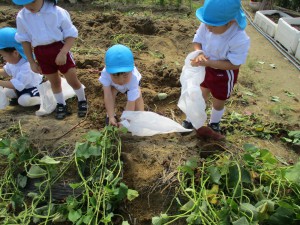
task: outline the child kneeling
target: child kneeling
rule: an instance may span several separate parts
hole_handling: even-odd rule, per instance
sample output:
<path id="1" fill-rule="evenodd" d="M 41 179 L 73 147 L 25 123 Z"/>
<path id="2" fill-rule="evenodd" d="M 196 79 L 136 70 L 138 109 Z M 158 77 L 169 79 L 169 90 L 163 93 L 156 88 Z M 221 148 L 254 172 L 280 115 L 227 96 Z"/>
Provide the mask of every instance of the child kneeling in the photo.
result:
<path id="1" fill-rule="evenodd" d="M 0 86 L 4 87 L 3 92 L 5 93 L 6 97 L 10 99 L 11 104 L 19 104 L 24 107 L 38 105 L 40 104 L 40 98 L 39 93 L 37 87 L 42 81 L 43 76 L 39 74 L 32 71 L 29 64 L 23 51 L 22 45 L 16 42 L 14 36 L 15 38 L 16 29 L 8 27 L 0 28 L 0 54 L 3 58 L 6 63 L 2 69 L 0 69 L 0 75 L 6 77 L 12 78 L 8 81 L 0 80 Z"/>

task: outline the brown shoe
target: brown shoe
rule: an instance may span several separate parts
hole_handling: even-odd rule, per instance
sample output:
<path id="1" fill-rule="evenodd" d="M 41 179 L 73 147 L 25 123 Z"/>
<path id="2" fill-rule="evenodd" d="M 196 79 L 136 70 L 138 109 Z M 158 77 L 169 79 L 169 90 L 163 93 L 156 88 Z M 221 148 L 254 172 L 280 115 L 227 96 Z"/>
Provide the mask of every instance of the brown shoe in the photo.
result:
<path id="1" fill-rule="evenodd" d="M 212 129 L 211 128 L 206 126 L 204 126 L 200 127 L 200 128 L 196 130 L 196 134 L 198 138 L 210 138 L 216 140 L 224 140 L 225 138 L 226 137 L 220 134 L 221 133 L 216 132 Z"/>

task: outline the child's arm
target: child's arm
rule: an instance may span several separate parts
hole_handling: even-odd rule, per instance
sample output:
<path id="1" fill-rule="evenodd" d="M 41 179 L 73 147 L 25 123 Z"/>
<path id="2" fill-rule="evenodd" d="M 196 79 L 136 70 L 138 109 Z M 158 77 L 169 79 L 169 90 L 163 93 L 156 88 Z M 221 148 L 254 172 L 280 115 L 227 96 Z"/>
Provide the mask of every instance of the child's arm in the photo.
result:
<path id="1" fill-rule="evenodd" d="M 75 41 L 75 38 L 73 37 L 68 37 L 63 41 L 65 42 L 63 47 L 60 51 L 56 58 L 55 63 L 58 65 L 64 65 L 66 64 L 67 54 L 69 52 L 73 45 Z"/>
<path id="2" fill-rule="evenodd" d="M 4 69 L 0 69 L 0 76 L 3 77 L 7 77 L 8 75 L 5 71 Z"/>
<path id="3" fill-rule="evenodd" d="M 30 64 L 31 69 L 33 72 L 42 74 L 41 68 L 40 67 L 37 63 L 33 57 L 32 51 L 32 47 L 30 42 L 22 42 L 23 49 L 28 61 Z"/>
<path id="4" fill-rule="evenodd" d="M 15 89 L 13 85 L 10 81 L 4 81 L 0 80 L 0 86 L 12 89 Z M 4 76 L 7 77 L 8 75 L 5 71 L 4 69 L 0 69 L 0 76 Z"/>
<path id="5" fill-rule="evenodd" d="M 202 50 L 202 45 L 200 43 L 194 42 L 193 44 L 195 52 L 197 50 Z"/>
<path id="6" fill-rule="evenodd" d="M 135 101 L 127 101 L 126 108 L 125 106 L 125 111 L 135 111 Z"/>
<path id="7" fill-rule="evenodd" d="M 205 60 L 200 60 L 197 62 L 197 66 L 205 66 L 218 69 L 225 70 L 234 70 L 239 69 L 240 65 L 234 65 L 228 60 L 211 60 L 207 59 Z"/>
<path id="8" fill-rule="evenodd" d="M 114 116 L 115 115 L 114 108 L 114 101 L 112 93 L 111 86 L 103 86 L 104 94 L 104 98 L 105 106 L 107 113 L 107 114 L 109 118 L 109 124 L 114 125 L 112 126 L 116 126 L 118 125 L 116 120 Z"/>
<path id="9" fill-rule="evenodd" d="M 0 80 L 0 86 L 11 89 L 15 89 L 13 85 L 10 81 L 4 81 Z"/>

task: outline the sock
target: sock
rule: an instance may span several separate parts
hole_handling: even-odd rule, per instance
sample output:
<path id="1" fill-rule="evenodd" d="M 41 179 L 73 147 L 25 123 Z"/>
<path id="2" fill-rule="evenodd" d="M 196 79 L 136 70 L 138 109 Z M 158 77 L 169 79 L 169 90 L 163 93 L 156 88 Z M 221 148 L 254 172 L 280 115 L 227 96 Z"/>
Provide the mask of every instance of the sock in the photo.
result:
<path id="1" fill-rule="evenodd" d="M 86 99 L 84 89 L 82 85 L 79 89 L 75 90 L 74 90 L 77 96 L 79 102 L 80 101 L 86 101 Z"/>
<path id="2" fill-rule="evenodd" d="M 225 109 L 224 107 L 222 110 L 218 111 L 213 108 L 212 109 L 210 121 L 209 123 L 211 124 L 212 123 L 219 123 L 224 113 Z"/>
<path id="3" fill-rule="evenodd" d="M 58 104 L 61 104 L 66 105 L 66 103 L 62 92 L 58 93 L 55 93 L 54 96 Z"/>

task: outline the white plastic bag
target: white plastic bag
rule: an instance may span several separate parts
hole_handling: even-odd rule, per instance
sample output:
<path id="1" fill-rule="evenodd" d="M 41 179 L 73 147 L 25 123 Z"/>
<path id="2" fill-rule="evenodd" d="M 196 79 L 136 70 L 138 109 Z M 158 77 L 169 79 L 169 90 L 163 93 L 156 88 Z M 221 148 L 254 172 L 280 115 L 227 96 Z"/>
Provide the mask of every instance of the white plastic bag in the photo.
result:
<path id="1" fill-rule="evenodd" d="M 201 92 L 200 85 L 203 81 L 205 76 L 205 67 L 201 66 L 197 67 L 191 67 L 191 59 L 194 59 L 202 50 L 198 50 L 193 52 L 189 53 L 185 60 L 185 64 L 183 67 L 182 72 L 180 78 L 181 85 L 182 85 L 180 98 L 178 102 L 178 106 L 186 115 L 190 120 L 193 126 L 197 129 L 203 126 L 206 121 L 207 117 L 205 110 L 206 109 L 206 105 Z"/>
<path id="2" fill-rule="evenodd" d="M 8 98 L 7 97 L 3 90 L 4 90 L 2 86 L 0 86 L 0 109 L 5 109 L 9 104 Z"/>
<path id="3" fill-rule="evenodd" d="M 47 81 L 41 84 L 37 87 L 39 91 L 41 100 L 40 109 L 34 113 L 38 116 L 41 116 L 46 115 L 52 113 L 55 109 L 57 104 L 53 93 L 51 87 L 51 85 L 49 81 Z M 67 82 L 65 78 L 61 78 L 62 82 L 62 89 L 64 97 L 65 101 L 66 100 L 75 96 L 76 95 L 73 89 Z"/>
<path id="4" fill-rule="evenodd" d="M 153 112 L 143 111 L 124 111 L 121 116 L 121 120 L 122 120 L 121 124 L 128 129 L 128 131 L 132 133 L 132 135 L 143 136 L 152 136 L 158 134 L 163 134 L 175 132 L 189 132 L 193 130 L 187 129 L 186 129 L 176 122 L 171 119 L 157 114 Z"/>

